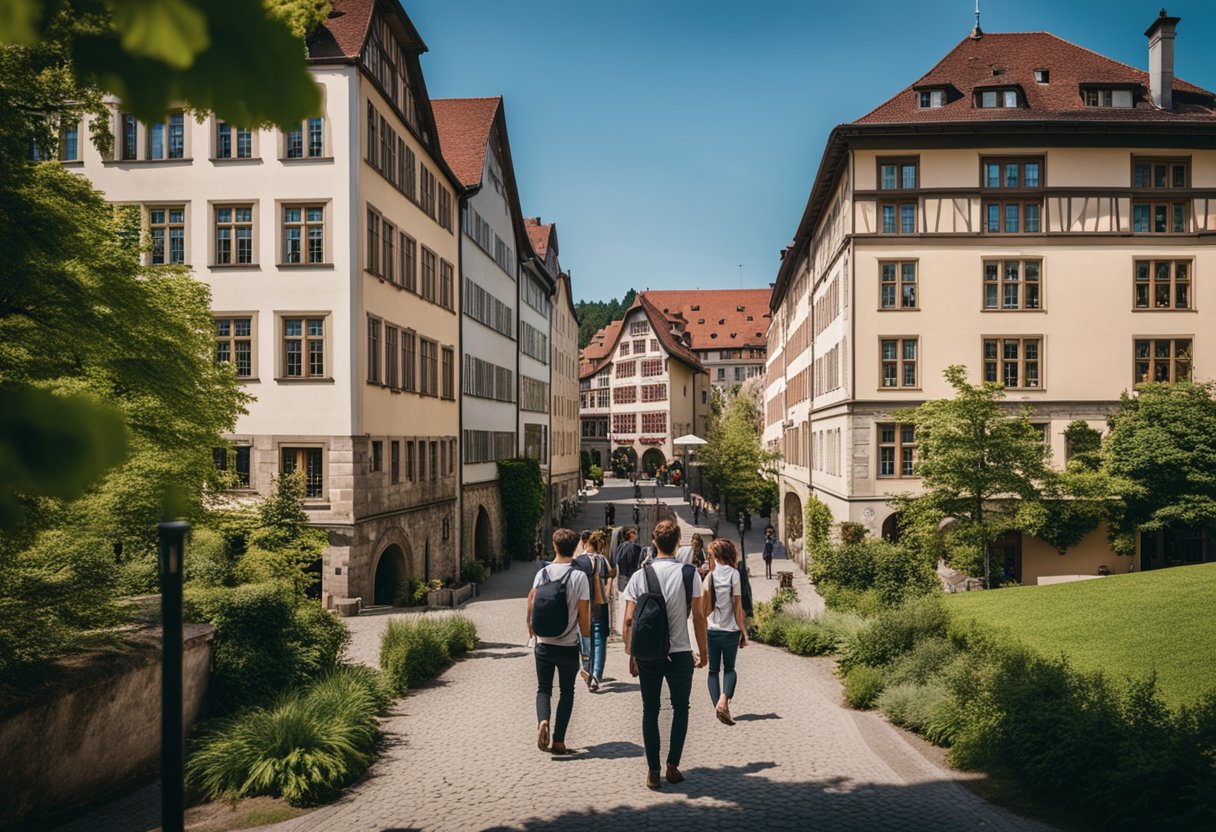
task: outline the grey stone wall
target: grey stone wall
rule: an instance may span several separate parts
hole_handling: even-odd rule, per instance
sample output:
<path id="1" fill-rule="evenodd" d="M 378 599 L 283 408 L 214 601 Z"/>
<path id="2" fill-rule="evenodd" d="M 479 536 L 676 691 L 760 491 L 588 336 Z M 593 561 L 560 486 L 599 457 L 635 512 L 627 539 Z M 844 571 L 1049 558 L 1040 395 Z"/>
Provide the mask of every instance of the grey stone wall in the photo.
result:
<path id="1" fill-rule="evenodd" d="M 502 513 L 498 481 L 470 484 L 463 487 L 462 558 L 467 559 L 476 557 L 475 537 L 477 520 L 480 508 L 484 507 L 489 518 L 491 533 L 491 561 L 498 561 L 503 558 L 504 548 L 503 538 L 504 532 L 504 519 Z"/>

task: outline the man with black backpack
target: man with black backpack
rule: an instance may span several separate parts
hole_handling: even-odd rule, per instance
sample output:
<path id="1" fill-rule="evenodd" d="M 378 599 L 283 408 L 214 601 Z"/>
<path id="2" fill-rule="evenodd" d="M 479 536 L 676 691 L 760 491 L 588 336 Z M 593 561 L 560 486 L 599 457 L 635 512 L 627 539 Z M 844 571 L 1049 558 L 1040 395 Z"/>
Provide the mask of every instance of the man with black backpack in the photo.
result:
<path id="1" fill-rule="evenodd" d="M 670 748 L 667 757 L 666 779 L 673 784 L 684 780 L 679 768 L 688 726 L 689 703 L 694 667 L 705 667 L 707 663 L 707 627 L 705 609 L 692 601 L 700 595 L 701 587 L 695 566 L 682 564 L 673 557 L 680 539 L 680 528 L 672 521 L 662 521 L 655 527 L 654 538 L 659 553 L 652 562 L 633 574 L 624 592 L 625 606 L 624 643 L 630 655 L 630 673 L 639 676 L 643 705 L 643 736 L 648 766 L 646 787 L 660 789 L 660 739 L 658 721 L 662 685 L 666 679 L 673 715 Z M 698 657 L 694 663 L 688 626 L 691 611 L 698 649 Z"/>
<path id="2" fill-rule="evenodd" d="M 565 528 L 554 531 L 552 538 L 555 560 L 538 571 L 526 605 L 529 634 L 536 637 L 535 662 L 538 684 L 536 700 L 538 727 L 537 748 L 557 754 L 568 753 L 563 739 L 572 713 L 575 683 L 580 666 L 579 636 L 588 637 L 591 631 L 589 582 L 586 573 L 574 567 L 573 558 L 580 541 L 579 534 Z M 553 677 L 555 670 L 558 674 L 560 694 L 555 722 L 550 733 L 550 719 Z"/>

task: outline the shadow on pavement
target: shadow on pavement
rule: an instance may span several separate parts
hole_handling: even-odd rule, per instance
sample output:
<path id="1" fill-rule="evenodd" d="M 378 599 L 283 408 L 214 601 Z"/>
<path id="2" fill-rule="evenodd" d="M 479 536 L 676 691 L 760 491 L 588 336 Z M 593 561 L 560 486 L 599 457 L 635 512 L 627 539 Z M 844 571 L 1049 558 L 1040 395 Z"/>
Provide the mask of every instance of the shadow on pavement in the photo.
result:
<path id="1" fill-rule="evenodd" d="M 574 761 L 582 759 L 618 759 L 638 757 L 644 756 L 644 748 L 636 743 L 624 741 L 615 741 L 588 746 L 583 749 L 574 749 L 570 755 L 552 757 L 558 761 Z"/>
<path id="2" fill-rule="evenodd" d="M 466 658 L 471 660 L 480 659 L 508 659 L 525 657 L 533 654 L 529 651 L 523 650 L 517 650 L 512 652 L 500 653 L 489 653 L 480 650 L 469 654 Z"/>
<path id="3" fill-rule="evenodd" d="M 750 714 L 734 715 L 735 722 L 774 720 L 783 718 L 779 714 L 772 712 L 764 714 Z"/>

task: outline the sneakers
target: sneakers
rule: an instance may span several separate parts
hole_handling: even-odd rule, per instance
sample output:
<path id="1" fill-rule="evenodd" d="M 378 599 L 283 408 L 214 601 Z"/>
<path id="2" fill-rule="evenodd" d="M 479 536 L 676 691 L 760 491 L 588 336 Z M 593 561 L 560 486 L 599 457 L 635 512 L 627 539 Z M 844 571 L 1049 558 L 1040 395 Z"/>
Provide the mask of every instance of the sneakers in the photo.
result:
<path id="1" fill-rule="evenodd" d="M 649 771 L 645 783 L 646 787 L 652 790 L 660 790 L 662 783 L 659 771 Z"/>
<path id="2" fill-rule="evenodd" d="M 549 751 L 550 741 L 550 729 L 549 722 L 546 720 L 539 723 L 538 729 L 537 746 L 541 751 L 545 752 Z"/>

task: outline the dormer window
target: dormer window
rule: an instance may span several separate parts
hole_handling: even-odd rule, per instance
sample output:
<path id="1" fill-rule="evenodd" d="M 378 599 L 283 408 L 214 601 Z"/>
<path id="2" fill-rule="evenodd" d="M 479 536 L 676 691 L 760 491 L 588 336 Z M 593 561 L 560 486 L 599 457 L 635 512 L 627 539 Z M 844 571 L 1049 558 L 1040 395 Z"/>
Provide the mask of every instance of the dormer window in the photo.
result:
<path id="1" fill-rule="evenodd" d="M 1035 81 L 1040 84 L 1048 84 L 1050 79 L 1049 70 L 1045 68 L 1035 69 L 1034 74 Z"/>
<path id="2" fill-rule="evenodd" d="M 1019 97 L 1016 89 L 990 89 L 977 92 L 976 106 L 986 109 L 993 108 L 1007 108 L 1011 109 L 1019 107 Z"/>
<path id="3" fill-rule="evenodd" d="M 700 306 L 696 304 L 695 304 L 691 306 L 691 311 L 700 311 Z"/>
<path id="4" fill-rule="evenodd" d="M 919 108 L 939 108 L 945 105 L 945 90 L 925 90 L 918 93 Z"/>
<path id="5" fill-rule="evenodd" d="M 1133 90 L 1112 88 L 1100 89 L 1082 89 L 1082 95 L 1085 105 L 1090 107 L 1111 108 L 1132 108 L 1134 101 Z"/>

